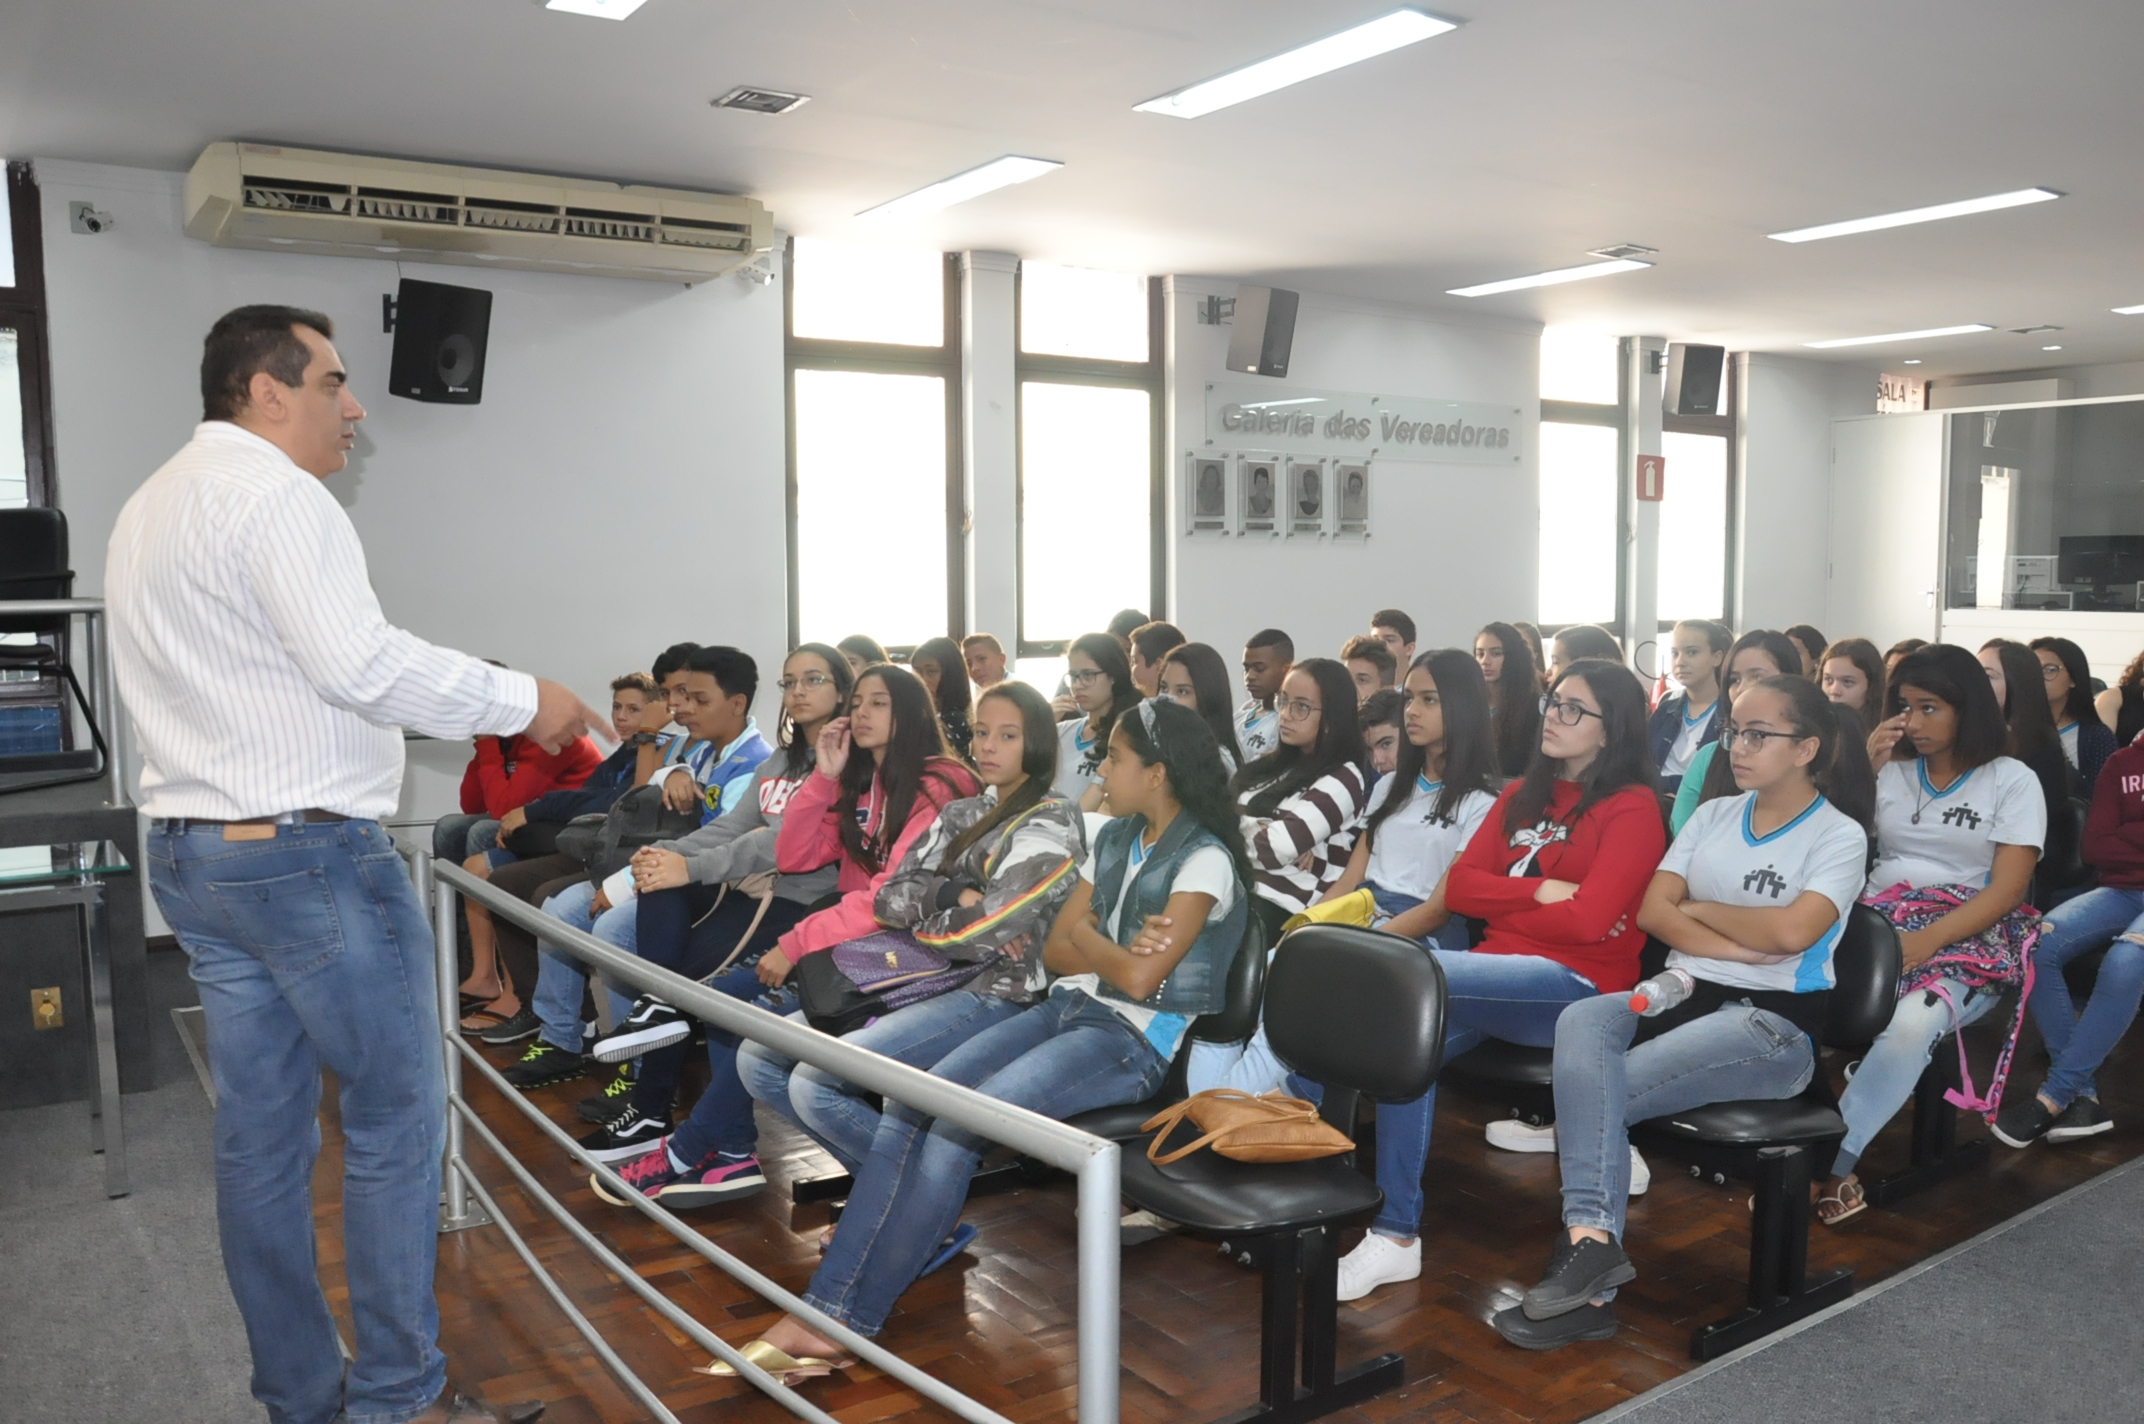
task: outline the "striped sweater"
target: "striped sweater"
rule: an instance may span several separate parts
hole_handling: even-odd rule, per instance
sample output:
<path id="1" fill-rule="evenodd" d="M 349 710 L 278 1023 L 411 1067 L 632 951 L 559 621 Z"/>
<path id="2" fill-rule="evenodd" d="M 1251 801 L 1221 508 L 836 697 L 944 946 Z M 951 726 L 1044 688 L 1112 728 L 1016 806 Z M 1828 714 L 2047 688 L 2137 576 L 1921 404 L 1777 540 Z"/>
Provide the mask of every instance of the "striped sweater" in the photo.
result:
<path id="1" fill-rule="evenodd" d="M 1239 796 L 1243 832 L 1255 878 L 1254 892 L 1293 914 L 1318 901 L 1344 873 L 1368 798 L 1367 778 L 1355 763 L 1345 763 L 1280 802 L 1271 815 L 1259 818 L 1248 813 L 1248 803 L 1262 787 L 1249 788 Z"/>

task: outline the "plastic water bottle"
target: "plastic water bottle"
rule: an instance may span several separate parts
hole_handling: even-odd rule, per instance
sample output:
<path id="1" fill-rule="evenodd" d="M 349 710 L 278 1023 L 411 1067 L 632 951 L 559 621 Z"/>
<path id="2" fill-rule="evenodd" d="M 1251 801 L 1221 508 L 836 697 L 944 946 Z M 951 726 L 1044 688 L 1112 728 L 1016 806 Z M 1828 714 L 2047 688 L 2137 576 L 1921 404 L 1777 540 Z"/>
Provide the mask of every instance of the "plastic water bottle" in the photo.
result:
<path id="1" fill-rule="evenodd" d="M 1629 1001 L 1629 1010 L 1642 1016 L 1654 1016 L 1683 1002 L 1694 992 L 1695 978 L 1683 969 L 1667 969 L 1658 975 L 1637 985 L 1632 992 Z"/>

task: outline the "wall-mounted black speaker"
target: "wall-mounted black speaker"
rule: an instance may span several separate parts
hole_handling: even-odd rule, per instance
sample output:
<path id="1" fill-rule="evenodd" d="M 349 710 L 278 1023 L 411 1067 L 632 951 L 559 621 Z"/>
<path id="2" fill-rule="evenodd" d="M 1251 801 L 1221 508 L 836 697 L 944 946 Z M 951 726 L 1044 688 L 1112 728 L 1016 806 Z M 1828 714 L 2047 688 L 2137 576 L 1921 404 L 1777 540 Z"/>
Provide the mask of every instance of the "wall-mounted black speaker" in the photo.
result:
<path id="1" fill-rule="evenodd" d="M 475 404 L 481 401 L 489 322 L 493 296 L 489 291 L 403 278 L 399 284 L 396 302 L 389 388 L 394 395 L 432 403 Z"/>
<path id="2" fill-rule="evenodd" d="M 1681 416 L 1716 415 L 1721 413 L 1725 347 L 1671 343 L 1668 347 L 1663 396 L 1665 413 Z"/>
<path id="3" fill-rule="evenodd" d="M 1240 287 L 1235 303 L 1230 341 L 1225 364 L 1228 370 L 1285 378 L 1288 372 L 1300 294 L 1289 290 L 1247 285 Z"/>

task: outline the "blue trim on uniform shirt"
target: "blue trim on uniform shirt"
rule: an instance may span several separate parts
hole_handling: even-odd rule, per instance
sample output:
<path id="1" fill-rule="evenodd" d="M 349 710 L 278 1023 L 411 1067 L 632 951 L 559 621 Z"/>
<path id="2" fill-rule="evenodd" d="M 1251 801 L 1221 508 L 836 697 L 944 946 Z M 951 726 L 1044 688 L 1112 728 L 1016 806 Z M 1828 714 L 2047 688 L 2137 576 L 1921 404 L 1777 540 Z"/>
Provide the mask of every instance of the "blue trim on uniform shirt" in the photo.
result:
<path id="1" fill-rule="evenodd" d="M 1841 915 L 1824 935 L 1798 958 L 1793 992 L 1804 993 L 1825 990 L 1835 986 L 1835 975 L 1832 962 L 1833 951 L 1844 930 L 1847 916 Z"/>
<path id="2" fill-rule="evenodd" d="M 1808 807 L 1787 823 L 1761 837 L 1755 836 L 1753 828 L 1753 820 L 1756 798 L 1753 794 L 1746 804 L 1741 826 L 1742 835 L 1746 845 L 1752 847 L 1761 846 L 1786 835 L 1815 813 L 1821 807 L 1827 804 L 1825 797 L 1820 793 Z"/>
<path id="3" fill-rule="evenodd" d="M 1921 786 L 1933 797 L 1938 799 L 1946 797 L 1961 789 L 1972 777 L 1978 769 L 1977 767 L 1963 773 L 1948 787 L 1940 791 L 1936 790 L 1926 771 L 1926 758 L 1916 758 L 1916 766 Z"/>

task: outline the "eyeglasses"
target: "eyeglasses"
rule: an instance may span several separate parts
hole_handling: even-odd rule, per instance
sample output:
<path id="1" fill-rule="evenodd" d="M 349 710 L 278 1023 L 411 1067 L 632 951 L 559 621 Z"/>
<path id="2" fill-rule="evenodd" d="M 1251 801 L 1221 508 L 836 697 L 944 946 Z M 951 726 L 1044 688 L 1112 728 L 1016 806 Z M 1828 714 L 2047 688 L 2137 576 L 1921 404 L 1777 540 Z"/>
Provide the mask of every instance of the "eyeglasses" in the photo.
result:
<path id="1" fill-rule="evenodd" d="M 777 687 L 785 695 L 795 690 L 800 686 L 813 690 L 833 684 L 833 680 L 827 673 L 806 673 L 803 677 L 785 676 L 778 680 Z"/>
<path id="2" fill-rule="evenodd" d="M 1603 714 L 1575 702 L 1562 700 L 1552 696 L 1544 696 L 1540 701 L 1539 707 L 1544 718 L 1552 719 L 1566 726 L 1576 726 L 1586 717 L 1593 717 L 1605 720 Z"/>
<path id="3" fill-rule="evenodd" d="M 1299 721 L 1318 714 L 1321 710 L 1318 704 L 1302 699 L 1276 699 L 1276 709 Z"/>
<path id="4" fill-rule="evenodd" d="M 2042 663 L 2042 675 L 2045 680 L 2054 680 L 2065 672 L 2064 666 L 2059 663 Z"/>
<path id="5" fill-rule="evenodd" d="M 1754 729 L 1726 729 L 1721 733 L 1720 742 L 1731 751 L 1739 747 L 1742 751 L 1753 754 L 1761 752 L 1767 739 L 1782 738 L 1793 741 L 1806 739 L 1792 732 L 1779 732 Z"/>
<path id="6" fill-rule="evenodd" d="M 1070 670 L 1066 675 L 1068 683 L 1073 686 L 1083 687 L 1108 674 L 1098 669 Z"/>

